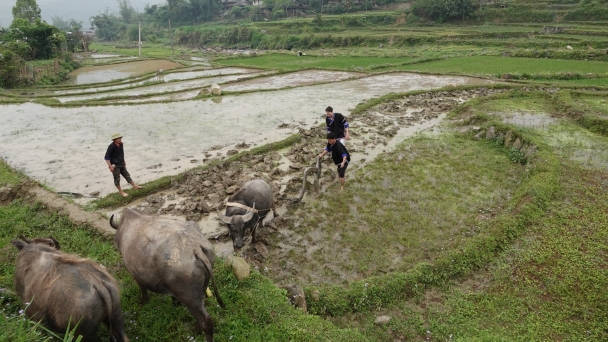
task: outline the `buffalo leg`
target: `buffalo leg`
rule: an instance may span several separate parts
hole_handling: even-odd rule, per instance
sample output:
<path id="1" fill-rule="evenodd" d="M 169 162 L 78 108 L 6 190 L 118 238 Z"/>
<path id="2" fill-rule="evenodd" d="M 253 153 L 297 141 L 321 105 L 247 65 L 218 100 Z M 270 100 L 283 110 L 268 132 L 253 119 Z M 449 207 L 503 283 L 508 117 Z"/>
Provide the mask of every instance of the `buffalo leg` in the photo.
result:
<path id="1" fill-rule="evenodd" d="M 172 301 L 172 305 L 176 307 L 180 305 L 181 304 L 179 300 L 176 298 L 172 296 L 171 295 Z"/>
<path id="2" fill-rule="evenodd" d="M 149 298 L 148 295 L 147 290 L 145 287 L 138 283 L 138 285 L 140 289 L 141 292 L 140 305 L 144 305 L 148 302 Z"/>
<path id="3" fill-rule="evenodd" d="M 205 332 L 206 340 L 208 342 L 213 342 L 214 325 L 213 321 L 211 317 L 206 310 L 202 301 L 201 301 L 198 307 L 195 307 L 189 304 L 187 307 L 190 312 L 195 318 L 197 327 L 195 331 L 198 333 Z"/>

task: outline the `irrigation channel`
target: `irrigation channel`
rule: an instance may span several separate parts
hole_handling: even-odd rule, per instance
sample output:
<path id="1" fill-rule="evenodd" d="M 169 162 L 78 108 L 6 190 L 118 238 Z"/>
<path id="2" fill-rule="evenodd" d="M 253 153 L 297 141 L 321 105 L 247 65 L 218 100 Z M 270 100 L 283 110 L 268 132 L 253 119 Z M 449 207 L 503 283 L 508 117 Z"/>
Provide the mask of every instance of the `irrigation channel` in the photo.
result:
<path id="1" fill-rule="evenodd" d="M 423 75 L 410 73 L 367 74 L 332 71 L 312 70 L 282 74 L 276 72 L 237 68 L 212 68 L 200 61 L 186 67 L 169 69 L 173 62 L 130 61 L 79 69 L 70 82 L 86 85 L 78 88 L 60 87 L 37 91 L 32 97 L 50 97 L 64 103 L 79 101 L 77 107 L 50 107 L 32 102 L 0 106 L 0 143 L 4 146 L 0 156 L 12 166 L 58 192 L 78 193 L 86 196 L 74 200 L 83 205 L 92 197 L 103 196 L 116 191 L 103 158 L 113 132 L 122 132 L 128 169 L 136 182 L 144 183 L 169 175 L 174 175 L 242 150 L 281 140 L 299 131 L 305 138 L 296 146 L 248 161 L 247 165 L 211 169 L 208 173 L 192 172 L 182 184 L 176 184 L 172 189 L 131 202 L 129 207 L 138 207 L 150 213 L 178 216 L 198 222 L 206 235 L 218 241 L 216 248 L 221 252 L 232 253 L 232 244 L 225 237 L 227 229 L 218 223 L 215 212 L 223 207 L 226 197 L 248 178 L 259 177 L 268 179 L 280 205 L 278 213 L 285 214 L 287 198 L 296 196 L 302 187 L 302 171 L 315 164 L 315 157 L 325 146 L 323 122 L 327 105 L 348 117 L 352 108 L 363 101 L 389 93 L 441 88 L 447 85 L 489 84 L 493 81 L 464 77 Z M 346 144 L 352 154 L 351 171 L 360 168 L 380 153 L 392 148 L 409 136 L 437 125 L 453 105 L 485 93 L 457 91 L 443 93 L 440 98 L 418 96 L 408 105 L 375 108 L 360 116 L 349 118 L 353 137 Z M 335 168 L 328 164 L 322 168 L 321 192 L 335 180 Z M 214 83 L 220 84 L 224 95 L 201 99 L 193 99 Z M 169 68 L 151 77 L 140 75 L 160 65 Z M 103 214 L 118 213 L 118 209 Z"/>

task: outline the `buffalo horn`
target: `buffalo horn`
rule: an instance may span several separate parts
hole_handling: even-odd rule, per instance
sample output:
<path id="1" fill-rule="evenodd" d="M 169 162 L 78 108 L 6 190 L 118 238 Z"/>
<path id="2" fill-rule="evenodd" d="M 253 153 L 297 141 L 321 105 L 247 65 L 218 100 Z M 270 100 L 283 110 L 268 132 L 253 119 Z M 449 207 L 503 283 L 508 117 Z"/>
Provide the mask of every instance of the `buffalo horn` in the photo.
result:
<path id="1" fill-rule="evenodd" d="M 220 220 L 226 224 L 232 224 L 232 217 L 226 216 L 220 213 L 218 209 L 218 217 Z"/>
<path id="2" fill-rule="evenodd" d="M 114 222 L 113 217 L 114 219 L 114 214 L 112 214 L 109 220 L 110 226 L 115 229 L 118 229 L 118 225 Z"/>
<path id="3" fill-rule="evenodd" d="M 247 222 L 252 219 L 253 215 L 255 211 L 255 203 L 254 201 L 252 208 L 252 210 L 247 212 L 245 215 L 242 215 L 243 222 Z"/>

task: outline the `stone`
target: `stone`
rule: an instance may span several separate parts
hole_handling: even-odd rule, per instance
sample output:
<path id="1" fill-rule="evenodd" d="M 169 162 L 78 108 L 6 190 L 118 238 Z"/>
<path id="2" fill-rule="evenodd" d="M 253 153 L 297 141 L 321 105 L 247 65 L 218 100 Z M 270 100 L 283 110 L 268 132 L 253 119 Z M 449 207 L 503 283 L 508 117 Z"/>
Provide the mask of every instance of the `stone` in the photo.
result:
<path id="1" fill-rule="evenodd" d="M 208 195 L 209 202 L 213 204 L 212 205 L 219 203 L 221 200 L 220 195 L 216 193 L 212 193 Z"/>
<path id="2" fill-rule="evenodd" d="M 487 129 L 486 132 L 485 138 L 488 140 L 493 140 L 496 136 L 495 129 L 496 128 L 492 126 Z"/>
<path id="3" fill-rule="evenodd" d="M 525 155 L 525 158 L 528 160 L 533 156 L 535 152 L 537 147 L 534 145 L 533 145 L 529 147 Z"/>
<path id="4" fill-rule="evenodd" d="M 505 136 L 504 145 L 506 147 L 510 147 L 512 142 L 513 134 L 514 134 L 513 131 L 509 130 L 506 134 Z"/>
<path id="5" fill-rule="evenodd" d="M 220 86 L 218 84 L 214 83 L 213 85 L 212 83 L 211 90 L 210 88 L 212 94 L 217 95 L 221 95 L 222 93 Z"/>
<path id="6" fill-rule="evenodd" d="M 244 258 L 240 257 L 234 257 L 232 258 L 232 262 L 231 264 L 233 273 L 237 279 L 237 280 L 242 281 L 250 277 L 251 272 L 250 269 L 249 265 L 245 260 Z"/>
<path id="7" fill-rule="evenodd" d="M 225 153 L 228 155 L 233 155 L 238 154 L 238 150 L 232 149 L 230 150 L 229 150 Z"/>
<path id="8" fill-rule="evenodd" d="M 568 45 L 565 47 L 569 50 L 573 50 L 573 47 L 569 45 Z"/>
<path id="9" fill-rule="evenodd" d="M 517 137 L 512 146 L 512 147 L 516 149 L 520 149 L 522 147 L 522 143 L 520 139 L 518 138 Z"/>
<path id="10" fill-rule="evenodd" d="M 389 316 L 379 316 L 375 319 L 374 324 L 379 325 L 384 325 L 388 324 L 391 319 L 391 317 Z"/>
<path id="11" fill-rule="evenodd" d="M 260 256 L 264 259 L 267 259 L 269 256 L 269 252 L 266 246 L 262 243 L 259 242 L 255 244 L 254 247 L 259 256 Z"/>
<path id="12" fill-rule="evenodd" d="M 298 170 L 302 169 L 303 166 L 301 164 L 295 163 L 294 164 L 290 164 L 289 167 L 290 169 L 298 171 Z"/>
<path id="13" fill-rule="evenodd" d="M 290 284 L 283 287 L 287 292 L 287 296 L 292 305 L 296 308 L 305 311 L 307 311 L 305 296 L 303 289 L 300 285 L 296 284 Z"/>
<path id="14" fill-rule="evenodd" d="M 230 186 L 226 189 L 226 193 L 228 194 L 232 194 L 235 193 L 238 189 L 238 187 L 236 186 Z"/>

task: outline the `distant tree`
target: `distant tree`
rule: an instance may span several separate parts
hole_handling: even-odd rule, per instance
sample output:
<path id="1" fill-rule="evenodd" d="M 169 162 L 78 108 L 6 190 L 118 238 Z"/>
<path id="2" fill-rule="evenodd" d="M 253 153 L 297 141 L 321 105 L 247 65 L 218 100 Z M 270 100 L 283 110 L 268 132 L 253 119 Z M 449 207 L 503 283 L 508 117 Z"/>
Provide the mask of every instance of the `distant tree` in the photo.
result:
<path id="1" fill-rule="evenodd" d="M 117 2 L 119 6 L 119 11 L 120 15 L 125 23 L 128 24 L 132 22 L 133 18 L 136 13 L 135 9 L 132 6 L 129 0 L 117 0 Z"/>
<path id="2" fill-rule="evenodd" d="M 36 19 L 34 23 L 30 24 L 26 19 L 20 18 L 14 19 L 9 29 L 9 34 L 6 36 L 12 41 L 24 41 L 31 47 L 31 53 L 28 59 L 49 59 L 59 52 L 61 43 L 64 41 L 64 37 L 57 27 L 48 24 L 40 19 Z"/>
<path id="3" fill-rule="evenodd" d="M 19 18 L 26 19 L 31 25 L 37 19 L 41 18 L 41 11 L 38 5 L 35 0 L 16 0 L 15 6 L 12 9 L 13 18 L 15 19 Z"/>
<path id="4" fill-rule="evenodd" d="M 456 19 L 464 19 L 472 14 L 477 8 L 477 7 L 472 0 L 416 0 L 412 6 L 412 13 L 419 17 L 434 21 L 441 22 Z"/>
<path id="5" fill-rule="evenodd" d="M 130 41 L 138 41 L 139 39 L 139 29 L 138 25 L 130 25 L 127 30 L 127 39 Z M 144 38 L 142 34 L 142 41 L 143 39 Z"/>
<path id="6" fill-rule="evenodd" d="M 74 19 L 65 20 L 61 17 L 57 16 L 51 16 L 52 24 L 54 26 L 55 26 L 61 30 L 66 31 L 72 30 L 75 27 L 79 27 L 77 28 L 81 29 L 83 25 L 82 22 L 79 22 Z"/>
<path id="7" fill-rule="evenodd" d="M 445 7 L 446 17 L 452 19 L 460 18 L 463 20 L 474 12 L 477 8 L 477 7 L 472 0 L 444 0 L 443 2 Z"/>
<path id="8" fill-rule="evenodd" d="M 125 31 L 126 29 L 124 22 L 119 18 L 113 15 L 107 13 L 107 12 L 91 17 L 90 20 L 91 24 L 97 27 L 96 36 L 101 39 L 107 41 L 112 41 L 118 39 L 120 33 Z"/>

